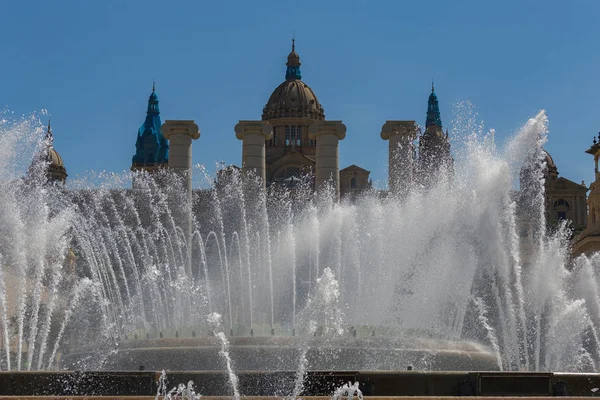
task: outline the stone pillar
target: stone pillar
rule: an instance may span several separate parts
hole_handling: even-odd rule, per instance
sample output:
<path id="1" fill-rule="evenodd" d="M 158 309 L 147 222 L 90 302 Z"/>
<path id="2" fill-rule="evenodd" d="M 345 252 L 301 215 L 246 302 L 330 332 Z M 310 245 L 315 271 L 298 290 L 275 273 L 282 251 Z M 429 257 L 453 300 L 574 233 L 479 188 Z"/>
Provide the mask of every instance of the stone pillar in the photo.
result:
<path id="1" fill-rule="evenodd" d="M 178 174 L 182 180 L 182 185 L 185 189 L 187 193 L 186 200 L 187 204 L 179 205 L 181 212 L 175 212 L 174 216 L 186 236 L 187 246 L 187 256 L 185 266 L 186 272 L 191 279 L 191 260 L 192 216 L 192 139 L 197 140 L 200 136 L 199 128 L 193 120 L 166 120 L 161 129 L 163 135 L 169 142 L 169 154 L 168 167 Z M 174 196 L 175 200 L 180 197 Z"/>
<path id="2" fill-rule="evenodd" d="M 418 127 L 414 121 L 388 121 L 382 126 L 381 137 L 384 140 L 389 140 L 389 157 L 388 184 L 391 194 L 404 196 L 408 193 L 413 182 L 414 161 L 414 141 L 417 137 Z"/>
<path id="3" fill-rule="evenodd" d="M 340 121 L 320 121 L 309 126 L 309 139 L 316 140 L 316 154 L 315 158 L 316 162 L 315 171 L 315 189 L 320 192 L 327 187 L 327 185 L 332 184 L 335 191 L 335 198 L 339 199 L 340 188 L 339 177 L 339 155 L 338 146 L 339 140 L 344 140 L 346 133 L 346 126 Z"/>
<path id="4" fill-rule="evenodd" d="M 169 154 L 168 167 L 178 170 L 191 170 L 192 164 L 192 139 L 197 140 L 200 136 L 199 128 L 193 120 L 166 120 L 162 126 L 161 130 L 165 139 L 169 140 Z M 191 188 L 191 175 L 190 177 L 190 190 Z"/>
<path id="5" fill-rule="evenodd" d="M 265 141 L 272 138 L 272 128 L 266 121 L 239 121 L 234 130 L 238 139 L 243 141 L 242 146 L 242 174 L 245 176 L 252 174 L 261 179 L 263 188 L 265 187 L 266 179 L 265 148 Z"/>

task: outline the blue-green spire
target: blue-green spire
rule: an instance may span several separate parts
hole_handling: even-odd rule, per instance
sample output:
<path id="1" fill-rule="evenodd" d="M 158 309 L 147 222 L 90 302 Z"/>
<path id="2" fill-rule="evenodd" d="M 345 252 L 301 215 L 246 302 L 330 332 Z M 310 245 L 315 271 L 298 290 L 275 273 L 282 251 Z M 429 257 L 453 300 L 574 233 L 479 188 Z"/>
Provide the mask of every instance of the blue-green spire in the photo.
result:
<path id="1" fill-rule="evenodd" d="M 295 39 L 292 39 L 292 50 L 288 57 L 286 75 L 286 80 L 292 80 L 301 79 L 300 62 L 299 55 L 295 51 Z"/>
<path id="2" fill-rule="evenodd" d="M 432 81 L 432 90 L 428 102 L 428 106 L 426 124 L 426 128 L 431 126 L 435 126 L 442 127 L 441 117 L 440 114 L 438 100 L 436 95 L 434 91 L 434 85 Z"/>
<path id="3" fill-rule="evenodd" d="M 153 81 L 153 87 L 151 95 L 149 96 L 146 119 L 139 129 L 136 142 L 136 153 L 133 157 L 133 164 L 143 165 L 164 164 L 168 163 L 168 156 L 169 144 L 162 134 L 161 129 L 162 122 L 160 118 L 159 103 L 158 98 L 155 92 L 155 86 Z"/>

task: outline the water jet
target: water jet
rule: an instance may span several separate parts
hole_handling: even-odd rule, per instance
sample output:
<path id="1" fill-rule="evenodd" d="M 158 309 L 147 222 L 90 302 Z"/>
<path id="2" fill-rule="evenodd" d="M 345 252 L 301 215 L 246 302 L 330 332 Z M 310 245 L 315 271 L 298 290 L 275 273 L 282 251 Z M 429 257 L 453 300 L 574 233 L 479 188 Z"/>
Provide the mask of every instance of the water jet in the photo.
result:
<path id="1" fill-rule="evenodd" d="M 319 369 L 342 379 L 340 385 L 357 381 L 347 371 L 387 371 L 398 379 L 409 365 L 414 367 L 412 378 L 423 371 L 545 371 L 596 372 L 600 357 L 598 338 L 598 254 L 570 261 L 565 229 L 536 235 L 529 263 L 522 262 L 521 248 L 527 238 L 519 236 L 519 206 L 526 200 L 543 219 L 543 185 L 534 189 L 534 197 L 523 200 L 511 185 L 525 163 L 529 163 L 534 174 L 543 174 L 542 138 L 546 132 L 546 117 L 542 112 L 524 126 L 503 152 L 498 150 L 486 139 L 473 134 L 466 142 L 451 182 L 440 176 L 439 184 L 415 185 L 400 196 L 366 193 L 350 202 L 337 202 L 301 185 L 291 190 L 262 190 L 244 193 L 246 175 L 232 173 L 228 184 L 193 190 L 192 212 L 179 197 L 188 195 L 189 182 L 166 171 L 136 176 L 134 189 L 85 185 L 61 187 L 0 178 L 0 221 L 5 233 L 0 238 L 0 324 L 3 347 L 1 370 L 94 370 L 100 376 L 117 376 L 123 370 L 219 371 L 238 373 L 242 395 L 247 371 L 262 371 L 265 378 L 274 379 L 278 371 L 289 371 L 285 378 L 295 385 Z M 534 375 L 539 381 L 559 385 L 550 372 Z M 205 318 L 216 313 L 224 318 L 218 330 Z M 191 215 L 191 229 L 179 227 L 180 215 Z M 5 142 L 12 132 L 0 130 L 0 146 Z M 228 360 L 222 358 L 226 340 Z"/>

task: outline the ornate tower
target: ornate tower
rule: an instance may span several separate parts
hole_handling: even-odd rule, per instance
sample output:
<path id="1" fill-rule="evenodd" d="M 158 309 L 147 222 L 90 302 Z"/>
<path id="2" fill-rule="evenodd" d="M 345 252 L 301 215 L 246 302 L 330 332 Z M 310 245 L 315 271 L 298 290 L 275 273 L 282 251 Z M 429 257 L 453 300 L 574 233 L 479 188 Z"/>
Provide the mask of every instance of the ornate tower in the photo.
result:
<path id="1" fill-rule="evenodd" d="M 419 141 L 419 173 L 422 184 L 426 186 L 430 186 L 436 182 L 443 174 L 452 175 L 453 161 L 450 151 L 450 144 L 447 130 L 443 131 L 438 101 L 432 82 L 432 90 L 428 100 L 428 106 L 425 130 Z"/>
<path id="2" fill-rule="evenodd" d="M 28 177 L 29 179 L 39 183 L 64 184 L 68 175 L 62 159 L 58 152 L 53 148 L 53 136 L 51 128 L 50 121 L 48 121 L 47 131 L 43 141 L 41 150 L 36 154 L 28 171 Z"/>
<path id="3" fill-rule="evenodd" d="M 159 168 L 166 167 L 168 163 L 169 145 L 161 131 L 161 123 L 158 98 L 155 92 L 155 85 L 153 84 L 152 92 L 149 98 L 148 103 L 146 119 L 139 129 L 136 142 L 136 152 L 132 159 L 132 165 L 131 170 L 145 170 L 150 172 Z"/>

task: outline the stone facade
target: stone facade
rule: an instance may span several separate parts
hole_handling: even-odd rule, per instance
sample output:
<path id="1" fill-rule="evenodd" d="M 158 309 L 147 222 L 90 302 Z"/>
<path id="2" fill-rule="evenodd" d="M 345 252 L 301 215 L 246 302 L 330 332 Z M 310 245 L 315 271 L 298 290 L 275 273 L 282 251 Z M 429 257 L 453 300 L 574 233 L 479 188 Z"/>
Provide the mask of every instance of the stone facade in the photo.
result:
<path id="1" fill-rule="evenodd" d="M 343 198 L 353 198 L 365 192 L 373 186 L 369 178 L 370 172 L 358 166 L 353 164 L 339 171 L 340 177 L 340 193 Z"/>
<path id="2" fill-rule="evenodd" d="M 595 181 L 589 187 L 590 192 L 587 201 L 587 227 L 574 239 L 573 255 L 586 254 L 590 254 L 594 252 L 600 251 L 600 173 L 598 169 L 598 164 L 600 157 L 600 144 L 594 137 L 593 145 L 585 152 L 593 156 L 594 160 Z"/>

